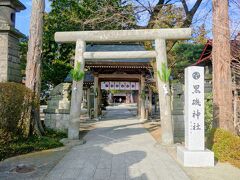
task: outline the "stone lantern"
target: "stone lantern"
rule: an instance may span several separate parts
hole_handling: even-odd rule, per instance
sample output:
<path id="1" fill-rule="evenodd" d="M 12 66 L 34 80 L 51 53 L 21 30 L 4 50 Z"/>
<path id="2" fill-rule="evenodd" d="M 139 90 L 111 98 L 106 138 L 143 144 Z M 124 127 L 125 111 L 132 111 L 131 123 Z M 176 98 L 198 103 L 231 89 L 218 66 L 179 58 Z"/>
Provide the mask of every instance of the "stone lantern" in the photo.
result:
<path id="1" fill-rule="evenodd" d="M 20 63 L 19 54 L 19 39 L 23 37 L 25 36 L 15 28 L 15 22 L 16 12 L 20 12 L 22 10 L 26 9 L 26 8 L 20 1 L 16 0 L 1 0 L 0 3 L 0 82 L 12 81 L 13 82 L 21 82 L 22 78 L 21 77 Z"/>

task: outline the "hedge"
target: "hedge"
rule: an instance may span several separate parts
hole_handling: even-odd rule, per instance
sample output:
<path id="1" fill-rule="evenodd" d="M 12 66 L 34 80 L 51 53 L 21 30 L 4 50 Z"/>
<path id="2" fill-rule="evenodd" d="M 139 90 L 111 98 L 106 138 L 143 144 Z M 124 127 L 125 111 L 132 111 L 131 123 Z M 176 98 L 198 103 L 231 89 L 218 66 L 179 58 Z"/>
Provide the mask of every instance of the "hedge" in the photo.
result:
<path id="1" fill-rule="evenodd" d="M 6 143 L 16 138 L 21 137 L 28 136 L 30 125 L 30 119 L 29 117 L 30 113 L 28 113 L 30 107 L 32 103 L 32 94 L 31 90 L 25 87 L 24 85 L 16 83 L 6 82 L 8 83 L 0 83 L 0 138 L 1 136 L 0 141 L 2 143 Z"/>
<path id="2" fill-rule="evenodd" d="M 213 150 L 216 158 L 221 162 L 228 162 L 240 168 L 240 137 L 222 129 L 216 129 L 214 134 L 212 150 Z"/>

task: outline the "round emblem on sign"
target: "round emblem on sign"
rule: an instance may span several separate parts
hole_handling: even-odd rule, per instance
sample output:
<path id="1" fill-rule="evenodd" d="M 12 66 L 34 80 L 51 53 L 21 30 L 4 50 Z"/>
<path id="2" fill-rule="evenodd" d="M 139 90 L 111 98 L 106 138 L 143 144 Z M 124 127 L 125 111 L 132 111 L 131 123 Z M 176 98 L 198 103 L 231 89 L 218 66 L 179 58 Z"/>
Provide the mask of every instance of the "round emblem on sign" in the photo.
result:
<path id="1" fill-rule="evenodd" d="M 198 80 L 200 77 L 200 73 L 198 72 L 194 72 L 192 75 L 192 77 L 196 80 Z"/>

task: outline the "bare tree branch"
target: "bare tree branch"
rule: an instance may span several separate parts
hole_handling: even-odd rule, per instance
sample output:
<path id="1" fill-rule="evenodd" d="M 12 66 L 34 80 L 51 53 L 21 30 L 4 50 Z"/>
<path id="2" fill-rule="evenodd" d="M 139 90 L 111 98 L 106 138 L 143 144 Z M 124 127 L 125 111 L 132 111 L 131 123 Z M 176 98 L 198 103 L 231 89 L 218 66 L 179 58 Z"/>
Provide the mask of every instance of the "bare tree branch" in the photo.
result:
<path id="1" fill-rule="evenodd" d="M 202 2 L 202 0 L 197 0 L 195 4 L 191 10 L 190 9 L 190 13 L 193 17 L 195 14 Z"/>
<path id="2" fill-rule="evenodd" d="M 150 7 L 151 6 L 147 7 L 141 2 L 139 1 L 141 0 L 133 0 L 142 6 L 145 10 L 149 12 L 149 14 L 152 14 L 152 9 L 148 7 Z"/>
<path id="3" fill-rule="evenodd" d="M 188 6 L 187 5 L 186 0 L 181 0 L 182 3 L 186 14 L 190 13 L 189 12 Z"/>

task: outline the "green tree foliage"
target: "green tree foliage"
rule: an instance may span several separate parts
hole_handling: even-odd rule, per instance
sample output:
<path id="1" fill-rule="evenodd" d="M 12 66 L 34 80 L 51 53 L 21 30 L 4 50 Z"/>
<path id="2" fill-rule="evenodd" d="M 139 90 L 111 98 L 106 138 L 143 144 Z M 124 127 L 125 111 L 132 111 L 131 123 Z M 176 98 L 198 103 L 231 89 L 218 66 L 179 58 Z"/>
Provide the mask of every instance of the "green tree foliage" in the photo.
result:
<path id="1" fill-rule="evenodd" d="M 72 68 L 71 64 L 66 60 L 67 61 L 63 61 L 56 59 L 58 60 L 53 60 L 47 64 L 46 62 L 44 65 L 43 72 L 42 76 L 43 80 L 54 85 L 57 85 L 63 82 L 64 78 L 66 78 L 69 73 L 69 72 Z M 43 82 L 42 87 L 45 88 L 45 83 L 44 84 Z"/>
<path id="2" fill-rule="evenodd" d="M 197 61 L 201 54 L 203 50 L 204 45 L 203 44 L 185 43 L 178 43 L 173 47 L 171 55 L 169 58 L 174 63 L 169 66 L 174 67 L 173 69 L 172 67 L 172 74 L 174 79 L 176 79 L 183 80 L 184 68 L 195 63 Z"/>
<path id="3" fill-rule="evenodd" d="M 19 53 L 20 59 L 21 73 L 23 77 L 25 74 L 26 64 L 27 60 L 27 56 L 28 44 L 28 39 L 26 38 L 24 38 L 20 40 L 19 46 L 20 50 L 19 48 L 20 55 Z"/>
<path id="4" fill-rule="evenodd" d="M 97 30 L 130 29 L 136 26 L 136 21 L 133 9 L 131 5 L 122 4 L 119 0 L 98 0 L 100 1 L 92 0 L 51 0 L 51 11 L 45 15 L 44 33 L 43 40 L 43 81 L 56 85 L 63 81 L 67 75 L 69 71 L 69 67 L 72 63 L 72 59 L 74 55 L 74 44 L 57 44 L 54 40 L 54 33 L 58 31 L 72 31 L 93 30 Z"/>

